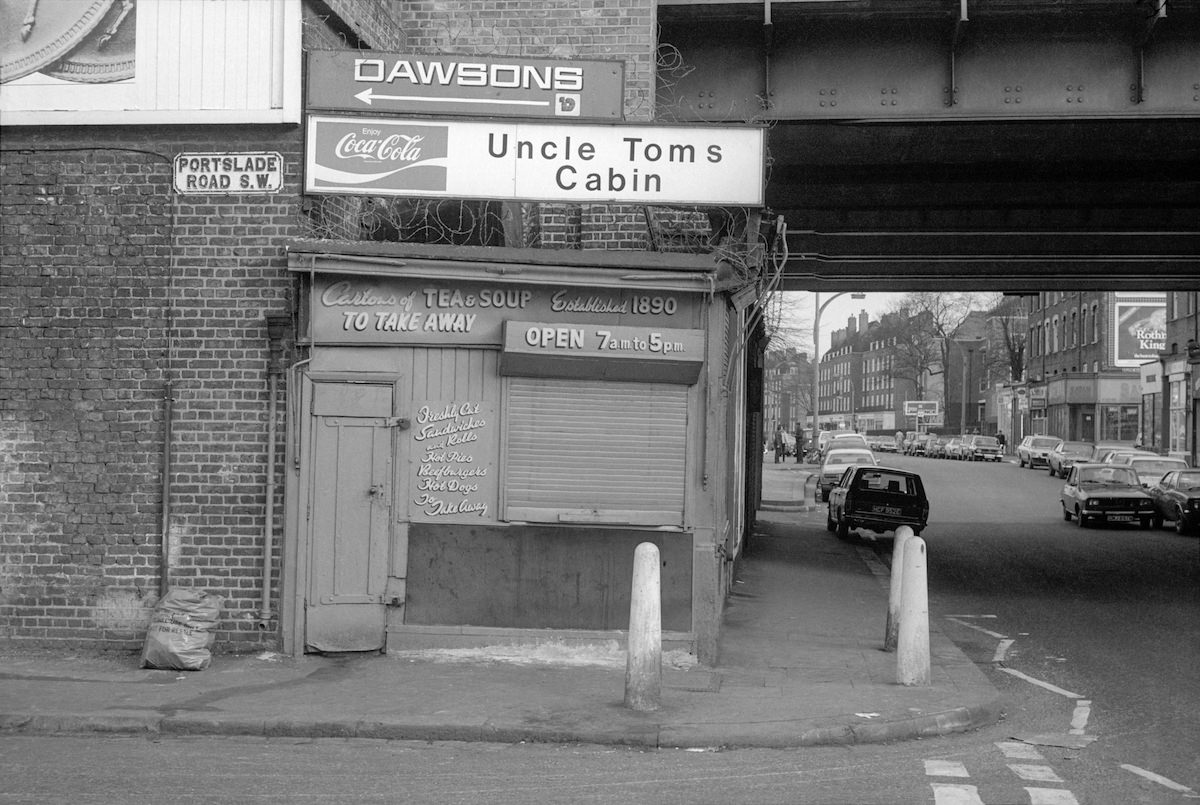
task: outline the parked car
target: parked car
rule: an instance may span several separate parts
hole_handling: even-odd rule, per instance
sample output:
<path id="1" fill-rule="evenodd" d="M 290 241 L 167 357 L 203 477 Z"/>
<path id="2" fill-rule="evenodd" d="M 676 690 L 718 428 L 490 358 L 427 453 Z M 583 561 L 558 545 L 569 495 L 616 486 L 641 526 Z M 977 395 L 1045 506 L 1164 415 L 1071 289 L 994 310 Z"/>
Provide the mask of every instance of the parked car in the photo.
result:
<path id="1" fill-rule="evenodd" d="M 849 448 L 830 451 L 822 461 L 818 475 L 816 494 L 819 502 L 825 502 L 828 498 L 829 491 L 837 485 L 842 475 L 849 466 L 857 465 L 876 466 L 877 462 L 871 450 Z"/>
<path id="2" fill-rule="evenodd" d="M 824 449 L 824 454 L 827 455 L 831 452 L 836 450 L 851 449 L 858 449 L 871 450 L 870 446 L 865 437 L 860 434 L 853 432 L 846 432 L 844 433 L 837 433 L 829 440 Z"/>
<path id="3" fill-rule="evenodd" d="M 898 446 L 895 437 L 885 435 L 877 438 L 876 449 L 881 452 L 890 452 L 894 453 L 898 451 Z"/>
<path id="4" fill-rule="evenodd" d="M 1150 451 L 1130 449 L 1110 451 L 1106 453 L 1101 463 L 1111 464 L 1128 465 L 1131 459 L 1137 457 L 1157 457 L 1158 454 Z"/>
<path id="5" fill-rule="evenodd" d="M 1101 463 L 1111 453 L 1117 451 L 1128 451 L 1134 449 L 1132 443 L 1126 442 L 1103 441 L 1094 443 L 1092 453 L 1087 460 L 1090 463 Z"/>
<path id="6" fill-rule="evenodd" d="M 1000 462 L 1002 458 L 1002 449 L 999 442 L 995 437 L 975 434 L 969 437 L 962 448 L 965 459 L 973 461 L 989 461 Z"/>
<path id="7" fill-rule="evenodd" d="M 929 505 L 921 478 L 915 473 L 897 469 L 875 466 L 858 466 L 846 471 L 828 496 L 827 515 L 827 529 L 835 532 L 839 538 L 846 539 L 851 529 L 866 529 L 881 534 L 905 525 L 909 526 L 918 536 L 928 523 Z"/>
<path id="8" fill-rule="evenodd" d="M 1047 459 L 1049 473 L 1065 479 L 1070 469 L 1076 462 L 1087 461 L 1092 454 L 1093 446 L 1090 442 L 1064 440 L 1059 442 L 1048 454 Z"/>
<path id="9" fill-rule="evenodd" d="M 933 436 L 927 441 L 925 451 L 926 456 L 932 458 L 944 458 L 946 446 L 949 440 L 947 437 Z"/>
<path id="10" fill-rule="evenodd" d="M 1165 473 L 1156 484 L 1152 484 L 1147 491 L 1155 506 L 1153 522 L 1156 527 L 1161 527 L 1164 521 L 1173 521 L 1176 533 L 1183 534 L 1200 532 L 1200 470 L 1182 469 Z"/>
<path id="11" fill-rule="evenodd" d="M 1180 458 L 1166 457 L 1156 455 L 1132 456 L 1126 465 L 1132 467 L 1142 485 L 1148 487 L 1156 483 L 1165 474 L 1172 471 L 1182 470 L 1188 468 L 1187 462 Z"/>
<path id="12" fill-rule="evenodd" d="M 1019 467 L 1028 467 L 1032 468 L 1038 465 L 1048 465 L 1050 451 L 1062 440 L 1057 437 L 1044 435 L 1030 435 L 1023 438 L 1017 449 Z"/>
<path id="13" fill-rule="evenodd" d="M 1072 467 L 1060 494 L 1063 519 L 1069 521 L 1074 517 L 1080 527 L 1086 527 L 1093 522 L 1108 523 L 1137 523 L 1148 529 L 1153 522 L 1154 502 L 1142 487 L 1134 470 L 1130 467 L 1099 464 L 1077 464 Z"/>
<path id="14" fill-rule="evenodd" d="M 957 460 L 964 458 L 963 448 L 966 437 L 962 436 L 954 436 L 947 441 L 942 452 L 942 457 Z"/>

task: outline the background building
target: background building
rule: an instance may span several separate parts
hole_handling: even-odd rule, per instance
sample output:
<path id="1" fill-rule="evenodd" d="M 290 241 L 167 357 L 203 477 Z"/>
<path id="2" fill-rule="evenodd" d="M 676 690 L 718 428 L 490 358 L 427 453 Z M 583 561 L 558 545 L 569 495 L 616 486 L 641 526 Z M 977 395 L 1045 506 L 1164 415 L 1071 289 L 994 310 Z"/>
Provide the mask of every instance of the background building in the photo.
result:
<path id="1" fill-rule="evenodd" d="M 1165 295 L 1157 294 L 1087 292 L 1045 292 L 1027 297 L 1028 350 L 1025 429 L 1029 433 L 1042 433 L 1080 441 L 1115 440 L 1133 443 L 1142 438 L 1140 372 L 1138 367 L 1161 352 L 1165 338 Z"/>

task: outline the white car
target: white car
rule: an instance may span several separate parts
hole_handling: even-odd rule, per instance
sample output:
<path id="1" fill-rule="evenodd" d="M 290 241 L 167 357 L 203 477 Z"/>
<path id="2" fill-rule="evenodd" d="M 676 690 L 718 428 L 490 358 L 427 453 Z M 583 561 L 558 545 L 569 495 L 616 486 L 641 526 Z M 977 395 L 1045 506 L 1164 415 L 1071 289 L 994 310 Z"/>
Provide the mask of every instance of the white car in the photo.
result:
<path id="1" fill-rule="evenodd" d="M 845 470 L 850 466 L 861 465 L 877 466 L 878 463 L 873 453 L 869 449 L 848 448 L 828 451 L 819 468 L 816 492 L 817 502 L 826 502 L 831 489 L 838 484 Z"/>
<path id="2" fill-rule="evenodd" d="M 1049 466 L 1049 454 L 1062 440 L 1056 436 L 1038 435 L 1025 436 L 1017 449 L 1019 467 L 1028 467 L 1032 468 L 1038 465 Z"/>
<path id="3" fill-rule="evenodd" d="M 1166 473 L 1174 471 L 1188 469 L 1187 463 L 1184 459 L 1152 455 L 1138 455 L 1130 458 L 1127 463 L 1135 471 L 1142 486 L 1148 487 L 1157 483 Z"/>

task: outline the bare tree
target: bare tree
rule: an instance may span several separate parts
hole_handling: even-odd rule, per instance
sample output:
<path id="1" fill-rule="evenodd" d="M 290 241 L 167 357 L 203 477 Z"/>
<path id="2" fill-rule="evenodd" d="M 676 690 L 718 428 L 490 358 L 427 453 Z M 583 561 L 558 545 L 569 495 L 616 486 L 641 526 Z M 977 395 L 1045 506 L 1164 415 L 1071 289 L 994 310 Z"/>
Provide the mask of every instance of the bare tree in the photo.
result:
<path id="1" fill-rule="evenodd" d="M 944 293 L 928 291 L 911 293 L 902 298 L 893 308 L 899 330 L 894 355 L 894 375 L 912 380 L 919 396 L 927 390 L 925 379 L 944 373 L 949 361 L 953 342 L 963 324 L 973 311 L 989 310 L 995 307 L 999 298 L 999 294 L 961 293 Z M 940 394 L 944 411 L 948 404 L 948 384 L 942 382 Z"/>
<path id="2" fill-rule="evenodd" d="M 1008 381 L 1018 381 L 1024 376 L 1026 356 L 1027 328 L 1027 316 L 1019 297 L 1005 297 L 989 311 L 990 325 L 993 331 L 991 341 L 999 347 L 989 354 L 989 372 Z"/>

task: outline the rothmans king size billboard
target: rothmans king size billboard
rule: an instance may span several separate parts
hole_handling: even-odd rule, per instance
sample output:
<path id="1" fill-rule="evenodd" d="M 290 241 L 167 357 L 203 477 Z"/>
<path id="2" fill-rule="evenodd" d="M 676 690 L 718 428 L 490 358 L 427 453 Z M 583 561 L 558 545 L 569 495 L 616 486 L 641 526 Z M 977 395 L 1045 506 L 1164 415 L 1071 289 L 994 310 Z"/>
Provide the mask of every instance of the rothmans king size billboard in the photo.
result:
<path id="1" fill-rule="evenodd" d="M 536 122 L 410 119 L 309 115 L 307 122 L 305 189 L 308 193 L 558 201 L 567 202 L 756 206 L 763 204 L 764 129 L 758 127 L 603 125 L 564 124 Z"/>

